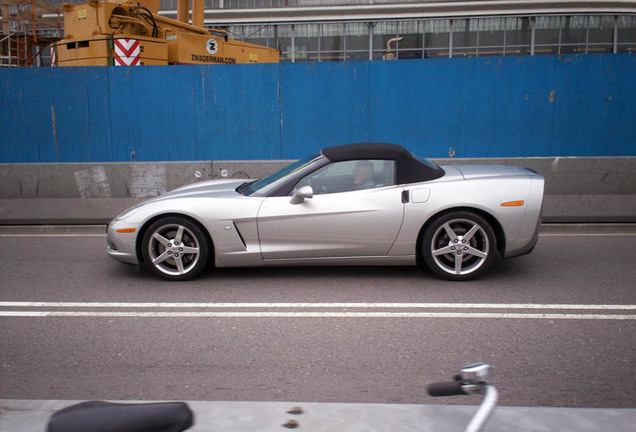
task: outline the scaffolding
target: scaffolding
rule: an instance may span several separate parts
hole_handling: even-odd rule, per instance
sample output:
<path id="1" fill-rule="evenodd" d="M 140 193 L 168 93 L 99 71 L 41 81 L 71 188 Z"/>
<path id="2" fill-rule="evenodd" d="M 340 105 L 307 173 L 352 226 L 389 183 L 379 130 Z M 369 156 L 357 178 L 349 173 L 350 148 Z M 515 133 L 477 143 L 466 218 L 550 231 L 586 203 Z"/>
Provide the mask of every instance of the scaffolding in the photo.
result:
<path id="1" fill-rule="evenodd" d="M 48 45 L 62 38 L 62 31 L 61 10 L 57 7 L 51 5 L 40 0 L 0 0 L 1 6 L 0 53 L 0 67 L 24 67 L 50 65 L 51 54 Z"/>

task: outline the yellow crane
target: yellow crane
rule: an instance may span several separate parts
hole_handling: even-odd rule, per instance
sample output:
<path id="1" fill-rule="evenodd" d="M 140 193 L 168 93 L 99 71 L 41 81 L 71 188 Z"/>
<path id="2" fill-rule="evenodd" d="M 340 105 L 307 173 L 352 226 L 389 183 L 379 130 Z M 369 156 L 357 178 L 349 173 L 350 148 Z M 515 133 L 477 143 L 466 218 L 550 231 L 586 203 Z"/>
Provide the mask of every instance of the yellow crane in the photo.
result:
<path id="1" fill-rule="evenodd" d="M 64 18 L 65 38 L 52 45 L 53 66 L 80 66 L 198 64 L 279 63 L 279 50 L 229 39 L 226 30 L 204 28 L 204 0 L 192 0 L 192 15 L 190 23 L 190 0 L 178 0 L 177 19 L 171 19 L 158 15 L 160 0 L 109 0 L 105 1 L 90 0 L 80 4 L 63 3 L 62 7 Z"/>

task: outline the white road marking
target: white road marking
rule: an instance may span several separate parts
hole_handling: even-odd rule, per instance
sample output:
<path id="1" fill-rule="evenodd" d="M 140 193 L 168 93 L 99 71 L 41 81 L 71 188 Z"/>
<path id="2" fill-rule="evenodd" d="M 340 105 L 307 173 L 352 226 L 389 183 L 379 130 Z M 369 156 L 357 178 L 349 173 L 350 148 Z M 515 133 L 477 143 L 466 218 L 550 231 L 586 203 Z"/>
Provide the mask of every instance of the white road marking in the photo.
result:
<path id="1" fill-rule="evenodd" d="M 594 237 L 617 236 L 623 237 L 624 236 L 635 236 L 636 232 L 629 232 L 621 233 L 615 232 L 617 233 L 549 233 L 539 234 L 540 237 L 572 237 L 579 236 Z"/>
<path id="2" fill-rule="evenodd" d="M 106 237 L 106 233 L 50 233 L 0 233 L 0 237 Z M 607 233 L 540 233 L 539 237 L 572 237 L 589 236 L 593 237 L 636 236 L 636 232 L 611 232 Z"/>
<path id="3" fill-rule="evenodd" d="M 345 308 L 396 308 L 419 309 L 427 308 L 478 309 L 537 309 L 588 310 L 636 310 L 636 305 L 597 305 L 575 304 L 550 304 L 484 303 L 309 303 L 305 302 L 273 303 L 187 303 L 125 302 L 0 302 L 0 307 L 30 307 L 34 308 L 49 307 L 92 308 L 206 308 L 210 309 L 221 308 Z"/>
<path id="4" fill-rule="evenodd" d="M 560 319 L 595 320 L 636 320 L 636 315 L 626 314 L 580 313 L 570 313 L 446 312 L 413 311 L 417 309 L 493 309 L 570 310 L 603 312 L 608 311 L 636 310 L 636 305 L 592 305 L 570 304 L 492 304 L 470 303 L 139 303 L 57 302 L 0 302 L 0 308 L 28 308 L 36 310 L 8 310 L 0 311 L 0 317 L 152 317 L 175 318 L 345 318 L 469 318 L 492 319 Z M 209 309 L 202 311 L 120 311 L 131 308 L 144 309 Z M 222 311 L 230 308 L 239 309 L 278 309 L 278 311 Z M 409 311 L 398 311 L 390 310 L 365 312 L 354 309 L 405 309 Z M 76 310 L 80 309 L 115 309 L 110 311 Z M 280 309 L 300 309 L 301 311 L 280 311 Z M 345 309 L 341 311 L 331 311 L 326 309 Z M 65 308 L 74 310 L 54 310 L 57 308 Z"/>
<path id="5" fill-rule="evenodd" d="M 65 311 L 57 312 L 41 311 L 5 311 L 0 313 L 0 317 L 150 317 L 173 318 L 312 318 L 461 318 L 465 319 L 472 318 L 491 319 L 495 318 L 504 319 L 548 319 L 555 320 L 559 319 L 594 320 L 636 320 L 636 315 L 573 314 L 528 314 L 506 313 L 453 313 L 403 312 L 77 312 Z"/>

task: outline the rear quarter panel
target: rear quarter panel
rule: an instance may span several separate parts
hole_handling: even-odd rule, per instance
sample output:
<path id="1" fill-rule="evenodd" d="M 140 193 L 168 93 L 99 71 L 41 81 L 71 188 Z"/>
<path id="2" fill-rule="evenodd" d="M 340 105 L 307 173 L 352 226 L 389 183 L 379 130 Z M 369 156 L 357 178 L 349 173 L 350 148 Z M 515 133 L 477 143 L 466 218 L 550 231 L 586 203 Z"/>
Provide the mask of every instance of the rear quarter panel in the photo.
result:
<path id="1" fill-rule="evenodd" d="M 457 167 L 444 167 L 447 175 L 435 181 L 404 186 L 410 192 L 410 196 L 416 198 L 405 205 L 405 215 L 402 229 L 389 255 L 410 255 L 415 254 L 419 234 L 423 226 L 434 217 L 445 212 L 461 209 L 475 209 L 486 213 L 496 220 L 500 226 L 504 237 L 504 257 L 519 255 L 536 237 L 541 208 L 543 191 L 543 178 L 528 171 L 507 172 L 501 176 L 487 175 L 466 179 Z M 516 207 L 502 207 L 501 203 L 523 200 L 526 204 Z"/>

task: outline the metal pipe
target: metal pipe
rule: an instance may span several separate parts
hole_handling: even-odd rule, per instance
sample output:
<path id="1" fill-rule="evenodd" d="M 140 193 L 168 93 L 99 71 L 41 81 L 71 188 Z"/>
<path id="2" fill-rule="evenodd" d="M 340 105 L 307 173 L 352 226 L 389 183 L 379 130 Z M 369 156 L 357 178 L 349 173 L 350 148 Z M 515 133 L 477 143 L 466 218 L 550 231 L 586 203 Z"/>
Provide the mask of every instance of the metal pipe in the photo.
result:
<path id="1" fill-rule="evenodd" d="M 185 24 L 189 24 L 189 5 L 190 1 L 188 0 L 178 0 L 177 5 L 177 21 L 181 22 Z"/>
<path id="2" fill-rule="evenodd" d="M 295 63 L 296 56 L 295 53 L 295 25 L 292 24 L 291 31 L 291 54 L 292 58 L 291 62 L 294 63 Z"/>
<path id="3" fill-rule="evenodd" d="M 165 24 L 161 27 L 167 27 L 178 28 L 190 31 L 190 32 L 200 34 L 209 34 L 209 30 L 205 29 L 205 28 L 193 26 L 182 22 L 164 17 L 160 15 L 153 15 L 156 22 L 158 23 Z"/>
<path id="4" fill-rule="evenodd" d="M 391 51 L 393 51 L 391 45 L 391 44 L 396 43 L 396 44 L 400 41 L 404 39 L 404 37 L 394 37 L 396 38 L 392 38 L 387 41 L 385 55 L 383 56 L 383 60 L 395 60 L 396 58 L 396 54 Z"/>
<path id="5" fill-rule="evenodd" d="M 449 20 L 449 45 L 448 58 L 452 58 L 453 50 L 453 19 Z"/>
<path id="6" fill-rule="evenodd" d="M 466 427 L 465 432 L 480 432 L 496 406 L 498 398 L 498 392 L 495 387 L 489 384 L 485 384 L 485 396 L 478 410 Z"/>
<path id="7" fill-rule="evenodd" d="M 613 40 L 613 49 L 612 47 L 613 54 L 617 54 L 618 52 L 618 16 L 615 16 L 614 19 Z"/>
<path id="8" fill-rule="evenodd" d="M 369 44 L 368 49 L 369 61 L 373 61 L 373 46 L 374 28 L 376 24 L 375 22 L 371 22 L 369 23 L 368 24 L 368 42 Z"/>
<path id="9" fill-rule="evenodd" d="M 530 44 L 530 55 L 533 56 L 535 55 L 535 46 L 536 26 L 536 20 L 533 16 L 530 20 L 531 39 Z"/>
<path id="10" fill-rule="evenodd" d="M 204 21 L 205 7 L 204 0 L 192 0 L 192 25 L 198 27 L 204 27 Z"/>

